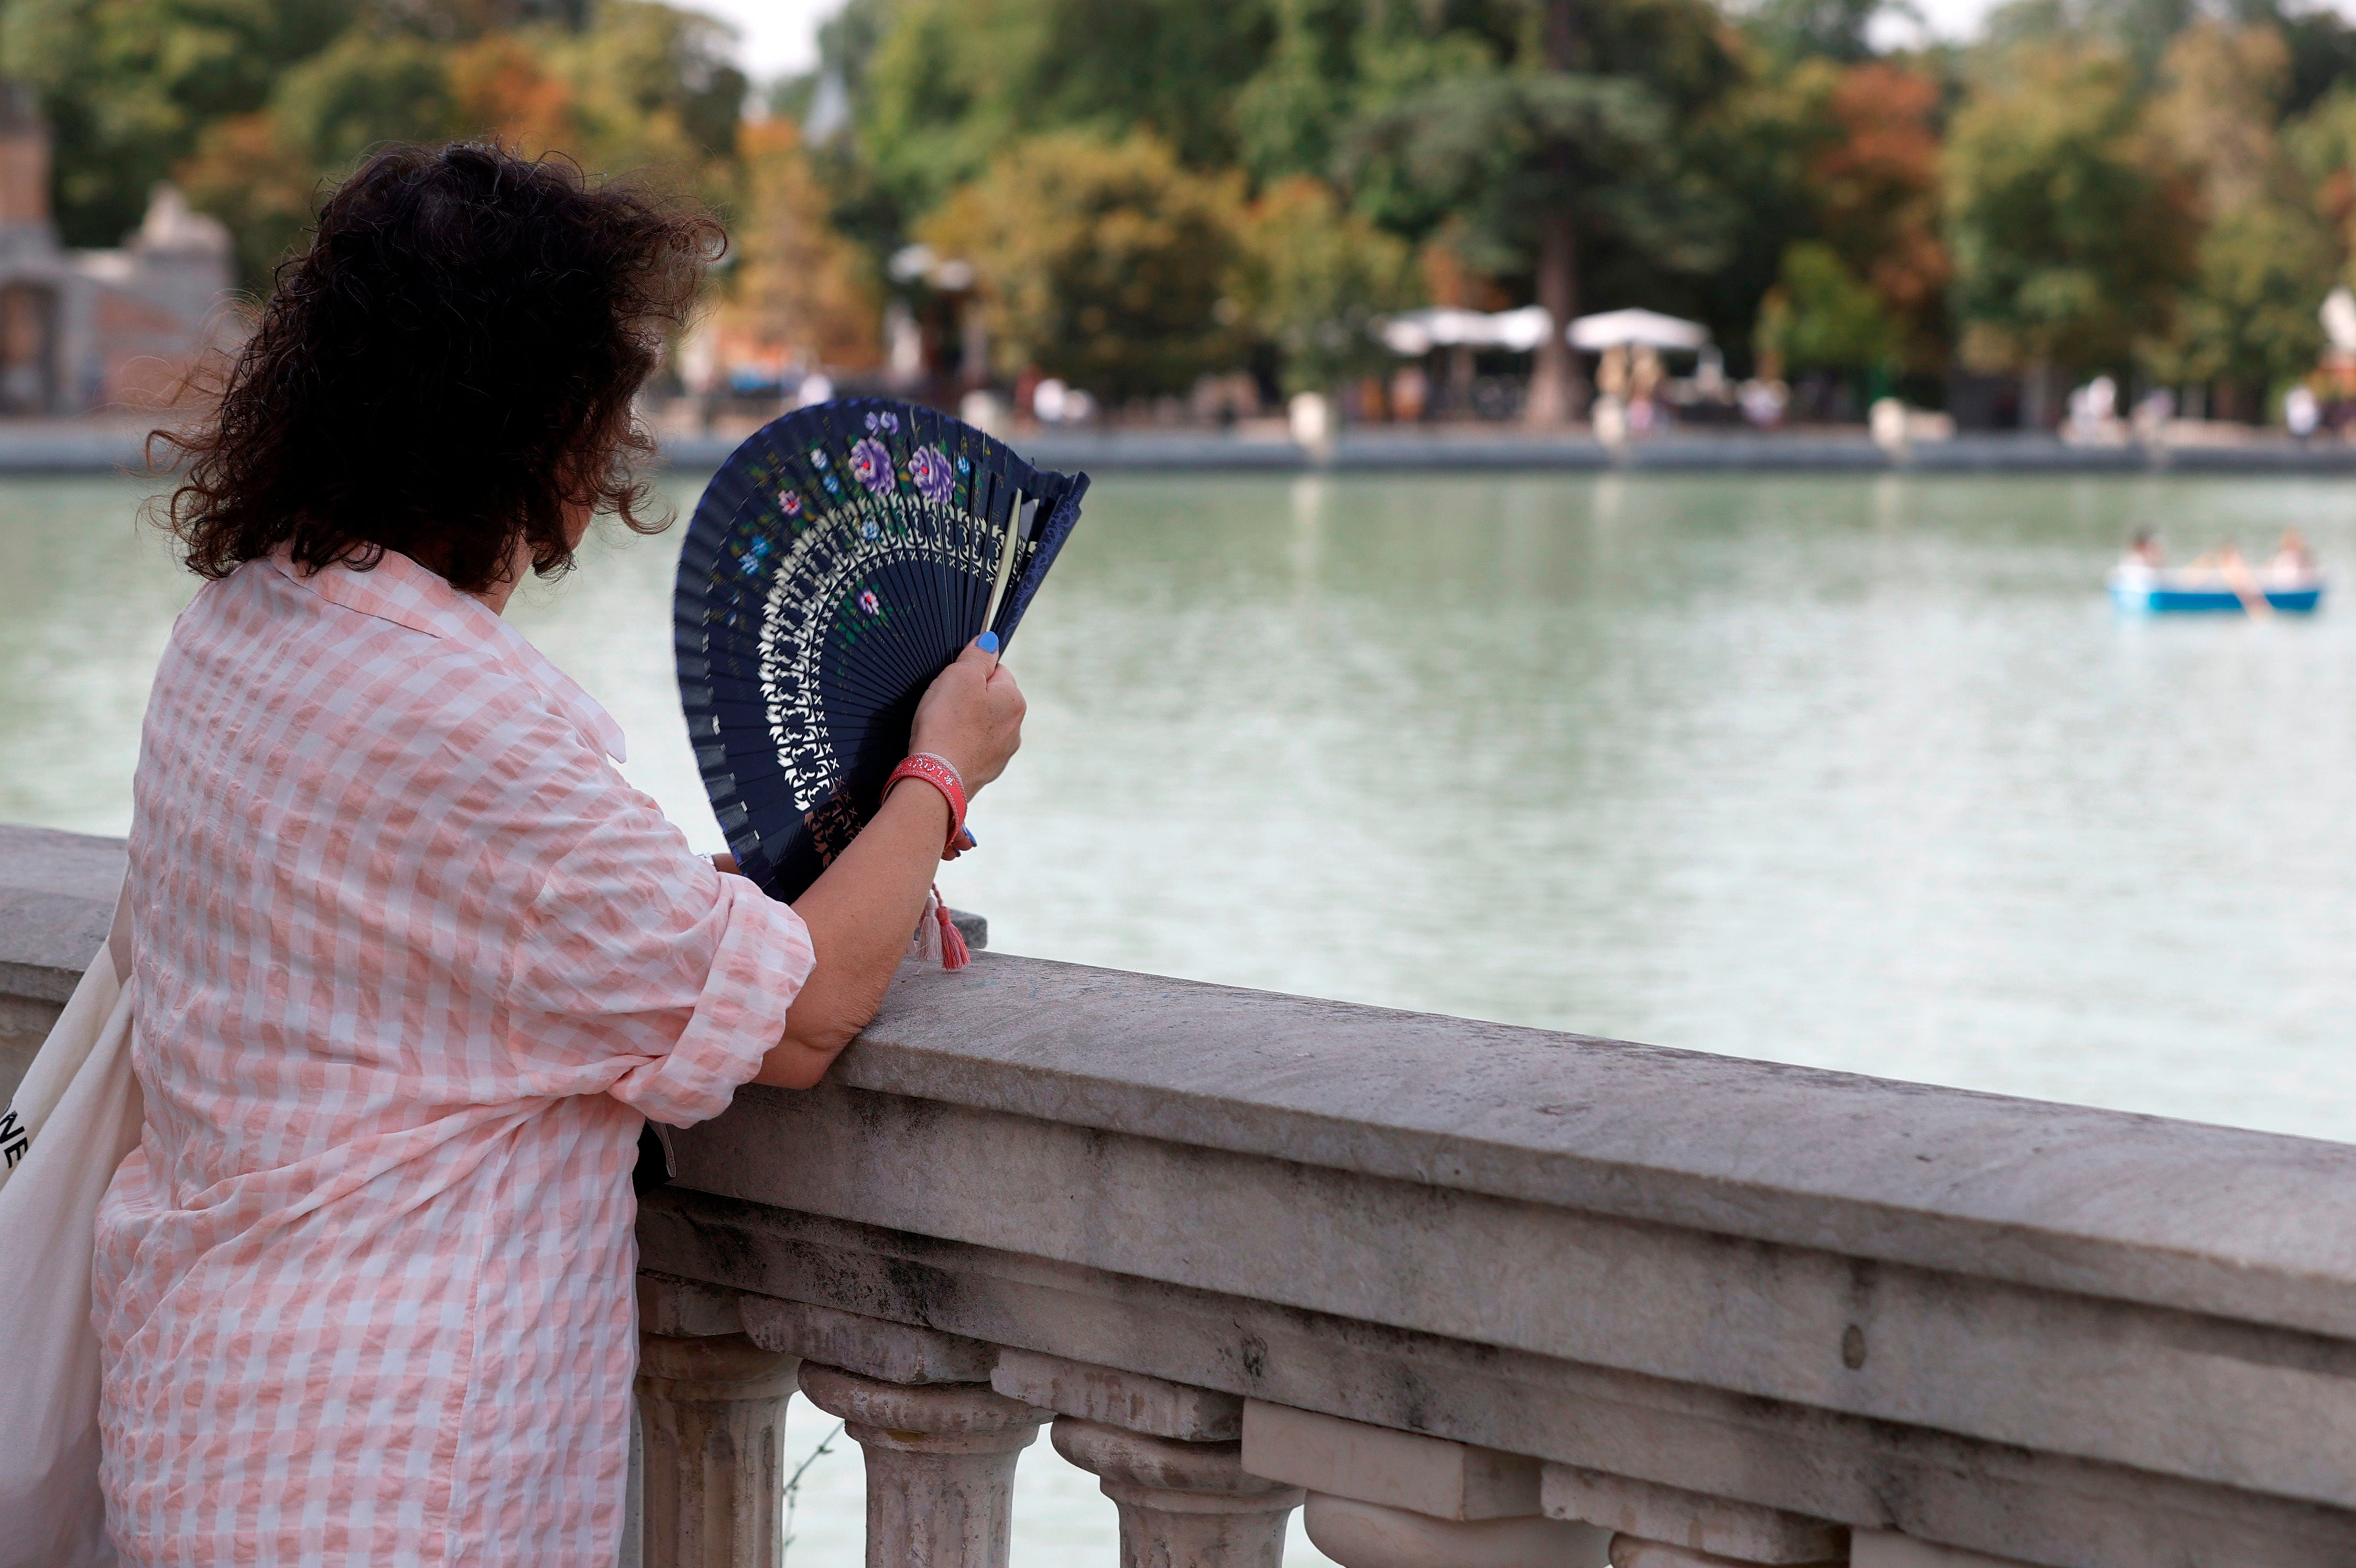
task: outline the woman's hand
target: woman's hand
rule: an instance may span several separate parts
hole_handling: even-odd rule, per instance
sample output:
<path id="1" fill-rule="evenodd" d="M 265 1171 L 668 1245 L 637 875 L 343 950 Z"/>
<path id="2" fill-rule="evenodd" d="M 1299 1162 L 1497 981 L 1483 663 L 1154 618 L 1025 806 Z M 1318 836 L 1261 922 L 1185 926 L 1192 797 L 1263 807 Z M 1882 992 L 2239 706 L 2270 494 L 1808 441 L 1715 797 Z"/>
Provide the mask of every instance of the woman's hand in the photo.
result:
<path id="1" fill-rule="evenodd" d="M 1021 744 L 1021 725 L 1027 706 L 1012 673 L 998 661 L 996 635 L 985 634 L 972 642 L 932 683 L 921 700 L 914 720 L 910 748 L 945 757 L 958 772 L 969 797 L 1000 776 Z"/>
<path id="2" fill-rule="evenodd" d="M 951 819 L 945 797 L 927 785 L 905 780 L 884 800 L 876 815 L 794 904 L 809 932 L 818 962 L 788 1009 L 784 1036 L 768 1055 L 755 1081 L 795 1090 L 814 1085 L 839 1052 L 872 1020 L 905 952 L 941 858 Z M 978 639 L 931 684 L 920 703 L 912 731 L 912 749 L 941 756 L 958 770 L 969 796 L 1000 775 L 1017 748 L 1025 704 L 1012 675 L 998 664 L 995 637 Z"/>

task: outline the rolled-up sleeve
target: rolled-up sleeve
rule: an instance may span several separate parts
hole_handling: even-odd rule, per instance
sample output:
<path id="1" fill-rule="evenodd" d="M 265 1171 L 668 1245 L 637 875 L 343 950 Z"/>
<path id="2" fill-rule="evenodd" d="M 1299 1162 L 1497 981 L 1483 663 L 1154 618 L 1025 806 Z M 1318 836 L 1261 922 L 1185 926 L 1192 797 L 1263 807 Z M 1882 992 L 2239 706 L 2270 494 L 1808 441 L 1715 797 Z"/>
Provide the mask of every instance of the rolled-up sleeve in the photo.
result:
<path id="1" fill-rule="evenodd" d="M 684 1127 L 723 1111 L 782 1036 L 788 1007 L 815 964 L 808 928 L 790 908 L 769 898 L 747 879 L 714 871 L 647 799 L 615 779 L 613 796 L 581 813 L 582 832 L 548 868 L 528 909 L 511 962 L 508 993 L 509 1049 L 544 1093 L 608 1092 L 658 1122 Z"/>

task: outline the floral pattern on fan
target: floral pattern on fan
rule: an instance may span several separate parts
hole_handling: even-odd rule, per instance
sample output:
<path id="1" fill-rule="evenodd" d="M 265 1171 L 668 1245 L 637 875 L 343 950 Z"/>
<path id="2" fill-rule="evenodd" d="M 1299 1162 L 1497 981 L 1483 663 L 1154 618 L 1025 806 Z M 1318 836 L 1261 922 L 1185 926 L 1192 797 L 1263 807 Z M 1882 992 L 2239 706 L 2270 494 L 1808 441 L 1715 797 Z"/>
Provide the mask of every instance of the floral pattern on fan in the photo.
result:
<path id="1" fill-rule="evenodd" d="M 926 446 L 916 448 L 910 456 L 907 465 L 908 477 L 920 495 L 935 504 L 948 504 L 955 484 L 948 457 L 936 446 Z"/>
<path id="2" fill-rule="evenodd" d="M 891 492 L 895 487 L 890 454 L 880 441 L 869 436 L 855 443 L 849 455 L 849 465 L 853 478 L 870 492 L 880 496 Z"/>
<path id="3" fill-rule="evenodd" d="M 883 777 L 905 752 L 913 710 L 931 679 L 986 624 L 1010 635 L 1075 515 L 1087 479 L 1036 470 L 985 434 L 924 407 L 856 400 L 800 409 L 765 426 L 712 478 L 682 547 L 674 606 L 682 703 L 718 822 L 745 872 L 776 897 L 796 897 L 874 809 Z M 991 612 L 1002 572 L 1004 599 Z"/>

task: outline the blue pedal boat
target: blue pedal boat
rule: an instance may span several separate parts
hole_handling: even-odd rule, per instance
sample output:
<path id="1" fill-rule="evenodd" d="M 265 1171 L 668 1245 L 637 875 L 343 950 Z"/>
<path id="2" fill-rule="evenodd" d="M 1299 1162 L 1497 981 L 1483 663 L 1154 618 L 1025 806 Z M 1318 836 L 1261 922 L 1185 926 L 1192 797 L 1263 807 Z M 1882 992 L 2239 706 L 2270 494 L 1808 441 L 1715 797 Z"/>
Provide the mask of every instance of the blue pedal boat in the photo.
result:
<path id="1" fill-rule="evenodd" d="M 2212 574 L 2204 573 L 2195 576 L 2169 573 L 2114 573 L 2108 580 L 2109 593 L 2119 610 L 2138 614 L 2212 613 L 2245 614 L 2247 607 L 2242 596 Z M 2275 612 L 2307 615 L 2317 611 L 2326 585 L 2323 579 L 2317 577 L 2281 585 L 2252 585 L 2254 596 L 2260 593 Z"/>

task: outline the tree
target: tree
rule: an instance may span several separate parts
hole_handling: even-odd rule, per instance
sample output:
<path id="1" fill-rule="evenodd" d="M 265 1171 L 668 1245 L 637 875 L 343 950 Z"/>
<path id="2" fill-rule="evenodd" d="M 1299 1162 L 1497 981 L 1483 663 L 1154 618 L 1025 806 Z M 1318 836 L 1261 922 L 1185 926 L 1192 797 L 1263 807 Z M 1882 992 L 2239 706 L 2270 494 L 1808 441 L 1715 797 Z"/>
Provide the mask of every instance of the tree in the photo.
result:
<path id="1" fill-rule="evenodd" d="M 877 359 L 876 327 L 879 314 L 872 262 L 830 224 L 826 197 L 812 170 L 798 132 L 789 122 L 774 119 L 745 124 L 741 134 L 746 192 L 734 234 L 737 259 L 724 311 L 725 324 L 754 344 L 789 361 L 836 366 L 868 366 Z"/>
<path id="2" fill-rule="evenodd" d="M 1086 132 L 1105 142 L 1141 132 L 1169 149 L 1182 165 L 1202 171 L 1227 166 L 1237 154 L 1230 111 L 1237 85 L 1251 75 L 1268 46 L 1269 16 L 1261 0 L 894 0 L 884 25 L 844 86 L 860 152 L 905 222 L 925 213 L 1019 141 L 1057 131 Z"/>
<path id="3" fill-rule="evenodd" d="M 66 243 L 89 246 L 114 245 L 141 220 L 152 188 L 192 153 L 209 126 L 262 107 L 286 69 L 320 50 L 358 19 L 358 0 L 13 0 L 0 13 L 0 72 L 31 84 L 53 131 L 53 210 Z"/>
<path id="4" fill-rule="evenodd" d="M 260 289 L 308 220 L 320 193 L 380 142 L 495 137 L 527 153 L 561 153 L 598 174 L 655 169 L 718 207 L 731 204 L 736 193 L 735 142 L 745 79 L 727 61 L 728 34 L 708 19 L 648 0 L 605 0 L 584 30 L 543 21 L 469 33 L 458 17 L 420 13 L 432 27 L 391 26 L 378 18 L 357 24 L 279 74 L 261 107 L 212 122 L 174 169 L 196 205 L 224 219 L 237 237 L 242 280 Z"/>
<path id="5" fill-rule="evenodd" d="M 2325 231 L 2308 207 L 2265 199 L 2247 205 L 2210 227 L 2200 241 L 2195 275 L 2179 304 L 2170 332 L 2144 345 L 2143 360 L 2157 379 L 2179 384 L 2222 383 L 2219 413 L 2255 417 L 2261 411 L 2254 399 L 2311 371 L 2325 342 L 2318 310 L 2335 280 L 2335 256 Z"/>
<path id="6" fill-rule="evenodd" d="M 2343 258 L 2356 249 L 2356 86 L 2343 86 L 2324 96 L 2304 115 L 2285 128 L 2282 138 L 2285 153 L 2314 195 L 2315 208 Z"/>
<path id="7" fill-rule="evenodd" d="M 1330 187 L 1307 176 L 1295 176 L 1274 184 L 1246 213 L 1237 293 L 1244 320 L 1281 354 L 1285 387 L 1291 392 L 1321 391 L 1382 368 L 1388 355 L 1373 332 L 1380 316 L 1416 303 L 1415 260 L 1408 245 L 1345 208 Z"/>
<path id="8" fill-rule="evenodd" d="M 1848 267 L 1836 250 L 1822 242 L 1805 242 L 1793 245 L 1785 255 L 1778 283 L 1762 302 L 1756 332 L 1756 349 L 1763 374 L 1817 370 L 1852 373 L 1890 371 L 1901 353 L 1903 328 L 1878 292 Z"/>
<path id="9" fill-rule="evenodd" d="M 1108 144 L 1074 132 L 1019 143 L 999 157 L 980 178 L 958 189 L 917 231 L 937 251 L 974 265 L 985 299 L 985 321 L 1002 370 L 1012 372 L 1033 367 L 1115 401 L 1183 391 L 1200 374 L 1229 363 L 1237 341 L 1226 288 L 1238 255 L 1237 181 L 1187 172 L 1166 145 L 1142 134 Z"/>
<path id="10" fill-rule="evenodd" d="M 2033 408 L 2046 394 L 2052 367 L 2123 366 L 2138 337 L 2168 322 L 2175 287 L 2190 274 L 2193 220 L 2191 179 L 2141 127 L 2132 73 L 2123 56 L 2071 44 L 2021 45 L 2005 52 L 1977 81 L 1953 123 L 1945 157 L 1945 212 L 1955 272 L 1954 305 L 1965 328 L 1964 353 L 1976 369 L 2026 371 Z"/>
<path id="11" fill-rule="evenodd" d="M 2204 20 L 2172 41 L 2159 68 L 2162 89 L 2150 106 L 2149 122 L 2180 165 L 2194 171 L 2203 227 L 2193 272 L 2169 331 L 2150 337 L 2141 355 L 2147 369 L 2163 380 L 2181 383 L 2220 383 L 2220 411 L 2254 413 L 2264 392 L 2312 369 L 2323 338 L 2317 310 L 2335 280 L 2337 258 L 2329 222 L 2320 215 L 2317 191 L 2276 134 L 2276 108 L 2291 78 L 2290 50 L 2280 30 L 2271 26 L 2233 27 Z"/>
<path id="12" fill-rule="evenodd" d="M 1443 36 L 1425 54 L 1427 74 L 1404 89 L 1377 87 L 1365 94 L 1345 144 L 1345 169 L 1371 210 L 1411 232 L 1453 223 L 1468 261 L 1488 271 L 1528 273 L 1537 300 L 1561 328 L 1579 313 L 1585 252 L 1599 239 L 1614 238 L 1644 253 L 1656 268 L 1698 272 L 1720 256 L 1724 210 L 1708 186 L 1681 162 L 1676 124 L 1680 96 L 1702 98 L 1729 73 L 1708 16 L 1672 0 L 1624 5 L 1587 17 L 1571 0 L 1528 0 L 1508 43 L 1494 41 L 1479 53 Z M 1558 424 L 1578 414 L 1586 392 L 1575 360 L 1558 329 L 1538 345 L 1526 416 L 1535 424 Z M 1645 70 L 1613 68 L 1622 59 L 1644 61 Z"/>
<path id="13" fill-rule="evenodd" d="M 1843 265 L 1870 287 L 1897 336 L 1894 357 L 1926 370 L 1942 360 L 1945 347 L 1945 297 L 1953 269 L 1941 225 L 1941 149 L 1937 123 L 1941 95 L 1939 82 L 1922 71 L 1877 60 L 1841 69 L 1826 93 L 1826 111 L 1838 134 L 1820 145 L 1808 162 L 1806 182 L 1820 234 Z M 1787 286 L 1792 255 L 1784 260 Z"/>

